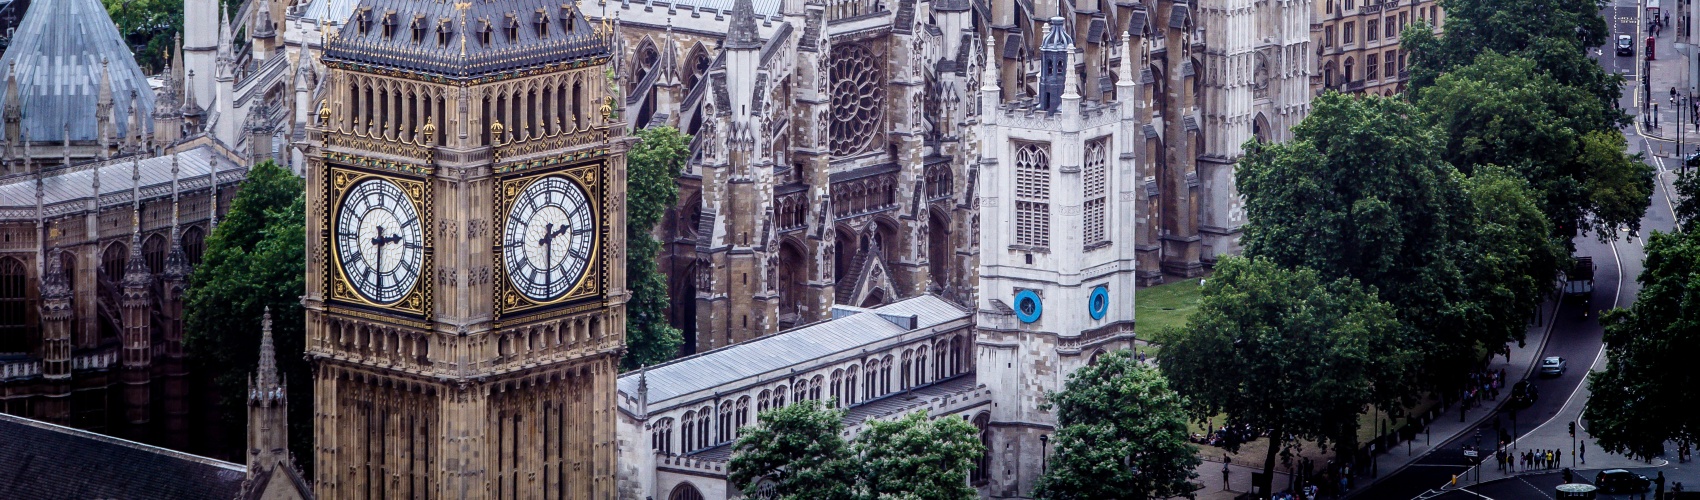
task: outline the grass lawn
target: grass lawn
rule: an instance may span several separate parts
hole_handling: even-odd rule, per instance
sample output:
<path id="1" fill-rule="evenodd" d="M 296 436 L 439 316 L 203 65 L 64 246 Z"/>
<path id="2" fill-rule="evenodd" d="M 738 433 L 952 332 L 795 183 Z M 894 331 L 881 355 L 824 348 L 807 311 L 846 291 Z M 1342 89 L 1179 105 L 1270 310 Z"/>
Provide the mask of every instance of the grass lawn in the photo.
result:
<path id="1" fill-rule="evenodd" d="M 1184 326 L 1187 317 L 1197 309 L 1200 299 L 1200 288 L 1198 279 L 1178 279 L 1169 283 L 1140 289 L 1136 293 L 1136 316 L 1135 333 L 1143 338 L 1148 338 L 1160 329 L 1170 326 Z"/>

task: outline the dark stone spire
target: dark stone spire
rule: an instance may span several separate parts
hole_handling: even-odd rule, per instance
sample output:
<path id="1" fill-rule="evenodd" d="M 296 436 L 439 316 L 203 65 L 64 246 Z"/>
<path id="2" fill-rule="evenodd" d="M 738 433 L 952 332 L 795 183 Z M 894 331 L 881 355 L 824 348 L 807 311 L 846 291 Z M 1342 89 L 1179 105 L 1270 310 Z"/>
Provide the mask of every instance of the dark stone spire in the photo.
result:
<path id="1" fill-rule="evenodd" d="M 757 49 L 761 48 L 761 42 L 751 0 L 736 0 L 728 30 L 728 35 L 725 48 L 730 50 L 743 49 Z"/>
<path id="2" fill-rule="evenodd" d="M 268 305 L 264 310 L 262 321 L 262 336 L 260 350 L 259 364 L 256 383 L 255 387 L 260 390 L 262 394 L 275 394 L 275 390 L 280 387 L 275 355 L 275 349 L 272 332 L 272 320 Z"/>
<path id="3" fill-rule="evenodd" d="M 47 260 L 48 267 L 42 281 L 41 297 L 44 301 L 67 300 L 73 296 L 69 278 L 65 275 L 61 254 L 63 250 L 55 249 Z"/>
<path id="4" fill-rule="evenodd" d="M 1052 17 L 1049 22 L 1049 28 L 1041 43 L 1041 64 L 1039 105 L 1044 111 L 1053 113 L 1059 110 L 1066 85 L 1068 72 L 1072 70 L 1069 63 L 1069 56 L 1072 51 L 1073 43 L 1072 38 L 1064 24 L 1062 17 Z"/>

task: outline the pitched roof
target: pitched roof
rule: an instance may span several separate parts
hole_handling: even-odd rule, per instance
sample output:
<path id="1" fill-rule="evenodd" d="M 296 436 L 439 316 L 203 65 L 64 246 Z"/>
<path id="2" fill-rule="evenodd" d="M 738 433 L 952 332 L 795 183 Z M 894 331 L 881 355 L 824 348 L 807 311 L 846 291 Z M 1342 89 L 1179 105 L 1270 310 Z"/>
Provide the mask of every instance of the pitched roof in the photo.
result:
<path id="1" fill-rule="evenodd" d="M 805 326 L 664 363 L 647 369 L 650 403 L 721 386 L 752 376 L 776 371 L 899 336 L 905 333 L 967 317 L 969 313 L 936 296 L 922 295 L 871 310 Z M 637 395 L 639 371 L 622 374 L 618 382 L 619 391 L 629 395 Z M 885 316 L 907 317 L 915 316 L 915 328 L 900 327 Z"/>
<path id="2" fill-rule="evenodd" d="M 140 159 L 139 167 L 134 165 L 132 156 L 103 162 L 48 170 L 43 180 L 43 205 L 50 217 L 85 208 L 83 204 L 93 195 L 94 176 L 99 171 L 103 206 L 118 204 L 128 205 L 133 187 L 132 170 L 137 170 L 140 175 L 140 192 L 144 200 L 171 196 L 171 154 Z M 219 184 L 228 185 L 245 178 L 247 167 L 221 155 L 210 146 L 201 146 L 178 154 L 179 190 L 205 189 L 211 185 L 210 173 L 214 156 L 218 156 Z M 36 204 L 34 175 L 23 174 L 0 177 L 0 209 L 23 209 L 33 212 Z"/>
<path id="3" fill-rule="evenodd" d="M 611 34 L 602 32 L 587 19 L 574 3 L 562 3 L 545 0 L 511 0 L 462 3 L 403 0 L 359 0 L 349 17 L 325 43 L 323 58 L 328 62 L 343 62 L 401 69 L 456 79 L 466 79 L 609 55 Z M 413 31 L 415 22 L 421 23 L 425 33 L 415 42 Z M 441 29 L 448 32 L 447 44 L 438 41 Z M 478 34 L 489 29 L 488 44 Z M 540 36 L 538 23 L 547 24 L 547 30 Z"/>
<path id="4" fill-rule="evenodd" d="M 246 474 L 244 466 L 5 414 L 0 415 L 0 465 L 0 490 L 15 498 L 153 498 L 227 500 L 237 497 Z"/>
<path id="5" fill-rule="evenodd" d="M 37 0 L 30 5 L 0 63 L 0 86 L 4 85 L 8 68 L 16 78 L 28 140 L 58 143 L 64 139 L 67 124 L 71 141 L 96 141 L 98 132 L 95 116 L 102 74 L 102 61 L 107 61 L 113 99 L 113 115 L 118 125 L 110 138 L 115 141 L 128 135 L 129 99 L 134 91 L 141 124 L 151 129 L 155 95 L 100 0 Z M 0 105 L 9 98 L 0 91 Z"/>
<path id="6" fill-rule="evenodd" d="M 353 11 L 357 0 L 311 0 L 300 17 L 313 20 L 321 24 L 329 24 L 333 23 L 339 25 L 346 23 Z"/>

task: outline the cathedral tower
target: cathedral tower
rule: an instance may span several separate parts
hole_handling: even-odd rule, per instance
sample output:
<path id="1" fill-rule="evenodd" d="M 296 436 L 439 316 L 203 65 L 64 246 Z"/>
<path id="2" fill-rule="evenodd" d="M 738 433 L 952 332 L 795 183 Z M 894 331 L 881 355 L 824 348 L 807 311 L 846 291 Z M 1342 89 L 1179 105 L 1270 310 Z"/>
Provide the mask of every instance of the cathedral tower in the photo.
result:
<path id="1" fill-rule="evenodd" d="M 306 349 L 315 366 L 316 497 L 321 498 L 609 498 L 614 488 L 614 383 L 625 330 L 625 128 L 607 71 L 610 29 L 588 21 L 574 4 L 531 0 L 467 3 L 364 1 L 324 44 L 325 90 L 313 98 L 307 169 L 309 250 Z"/>

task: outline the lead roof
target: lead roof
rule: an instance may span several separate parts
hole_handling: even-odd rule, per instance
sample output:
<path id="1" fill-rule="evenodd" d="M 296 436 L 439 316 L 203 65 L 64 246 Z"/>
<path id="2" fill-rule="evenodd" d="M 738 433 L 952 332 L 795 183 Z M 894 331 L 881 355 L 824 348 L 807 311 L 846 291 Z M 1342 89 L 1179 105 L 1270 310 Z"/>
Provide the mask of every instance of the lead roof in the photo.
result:
<path id="1" fill-rule="evenodd" d="M 139 122 L 151 130 L 154 95 L 135 59 L 99 0 L 38 0 L 30 4 L 0 62 L 0 89 L 9 70 L 16 77 L 28 141 L 60 143 L 66 138 L 68 125 L 69 140 L 80 142 L 98 141 L 96 107 L 99 96 L 103 61 L 107 62 L 113 97 L 112 112 L 116 127 L 109 138 L 115 142 L 129 135 L 129 98 L 134 92 Z M 9 104 L 4 92 L 0 90 L 0 105 Z"/>
<path id="2" fill-rule="evenodd" d="M 610 53 L 610 34 L 590 23 L 572 0 L 479 0 L 463 3 L 428 0 L 360 0 L 346 22 L 334 29 L 335 36 L 326 40 L 323 58 L 327 60 L 405 70 L 454 79 L 469 79 L 577 60 L 604 57 Z M 413 32 L 416 21 L 424 27 L 424 34 L 416 42 Z M 537 29 L 540 19 L 548 28 L 541 37 Z M 447 31 L 447 43 L 439 43 L 439 31 Z M 487 45 L 479 34 L 489 30 Z M 515 27 L 510 38 L 508 28 Z M 388 34 L 385 26 L 393 26 Z"/>
<path id="3" fill-rule="evenodd" d="M 0 477 L 0 496 L 8 498 L 82 498 L 212 500 L 226 500 L 238 497 L 246 472 L 244 466 L 0 413 Z"/>

